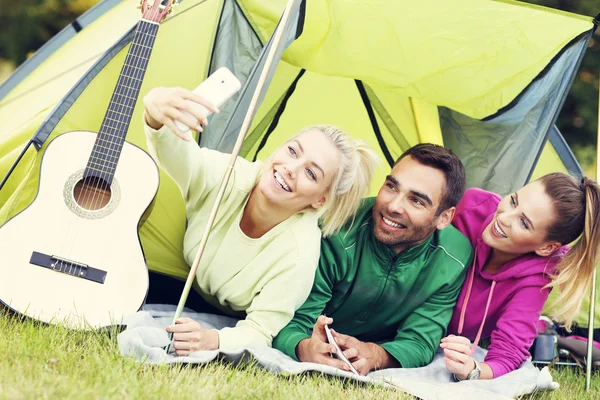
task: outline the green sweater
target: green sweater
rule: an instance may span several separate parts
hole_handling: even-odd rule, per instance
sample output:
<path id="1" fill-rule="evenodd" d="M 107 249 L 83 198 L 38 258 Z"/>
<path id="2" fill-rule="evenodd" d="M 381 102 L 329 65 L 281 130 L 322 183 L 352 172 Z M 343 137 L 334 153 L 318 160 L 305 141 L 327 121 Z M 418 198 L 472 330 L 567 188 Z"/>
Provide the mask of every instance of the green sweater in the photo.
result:
<path id="1" fill-rule="evenodd" d="M 372 209 L 375 199 L 369 198 L 364 201 L 356 216 L 355 223 L 332 237 L 322 240 L 320 261 L 311 293 L 305 303 L 297 310 L 293 319 L 279 334 L 273 342 L 274 347 L 297 360 L 295 348 L 302 339 L 310 337 L 312 329 L 319 315 L 324 314 L 334 319 L 332 327 L 339 332 L 357 337 L 360 341 L 377 342 L 405 368 L 424 366 L 431 361 L 450 320 L 456 300 L 464 280 L 467 267 L 472 259 L 473 252 L 468 240 L 452 226 L 436 231 L 424 242 L 408 249 L 397 255 L 392 249 L 376 240 L 372 232 Z"/>

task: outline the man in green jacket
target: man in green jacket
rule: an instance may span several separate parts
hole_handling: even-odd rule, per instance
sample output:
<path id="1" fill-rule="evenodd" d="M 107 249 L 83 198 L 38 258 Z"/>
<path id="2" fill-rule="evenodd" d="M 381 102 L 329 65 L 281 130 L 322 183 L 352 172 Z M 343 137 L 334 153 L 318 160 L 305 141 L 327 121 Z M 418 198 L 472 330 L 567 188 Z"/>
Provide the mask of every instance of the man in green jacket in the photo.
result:
<path id="1" fill-rule="evenodd" d="M 328 343 L 324 325 L 331 325 L 338 345 L 361 375 L 375 369 L 400 367 L 409 368 L 424 366 L 431 361 L 449 322 L 468 267 L 472 259 L 473 251 L 467 239 L 450 224 L 457 204 L 465 190 L 465 172 L 461 162 L 450 150 L 431 144 L 419 144 L 406 151 L 398 160 L 375 198 L 365 199 L 354 220 L 338 233 L 322 241 L 320 261 L 311 293 L 289 324 L 275 338 L 273 346 L 296 360 L 330 365 L 348 371 L 348 365 L 329 354 L 336 352 L 335 347 Z"/>

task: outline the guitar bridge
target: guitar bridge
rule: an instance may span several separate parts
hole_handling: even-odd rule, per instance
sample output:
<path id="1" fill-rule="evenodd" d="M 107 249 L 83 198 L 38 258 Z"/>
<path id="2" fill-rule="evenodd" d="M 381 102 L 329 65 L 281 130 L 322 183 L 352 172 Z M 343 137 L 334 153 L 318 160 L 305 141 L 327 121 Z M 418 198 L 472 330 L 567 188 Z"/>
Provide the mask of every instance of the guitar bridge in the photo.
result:
<path id="1" fill-rule="evenodd" d="M 34 251 L 31 256 L 30 263 L 31 264 L 50 269 L 57 272 L 92 281 L 97 283 L 104 284 L 107 272 L 102 270 L 90 267 L 89 265 L 70 260 L 60 257 L 48 255 Z"/>

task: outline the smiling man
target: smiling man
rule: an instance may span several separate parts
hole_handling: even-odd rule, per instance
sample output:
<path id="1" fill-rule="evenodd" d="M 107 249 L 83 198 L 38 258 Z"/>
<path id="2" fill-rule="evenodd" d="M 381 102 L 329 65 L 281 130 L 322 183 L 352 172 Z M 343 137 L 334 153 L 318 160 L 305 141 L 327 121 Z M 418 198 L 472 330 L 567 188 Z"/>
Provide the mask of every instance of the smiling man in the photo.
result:
<path id="1" fill-rule="evenodd" d="M 320 261 L 311 294 L 292 320 L 276 337 L 274 346 L 296 360 L 319 363 L 350 370 L 344 362 L 329 355 L 336 349 L 326 341 L 325 326 L 330 324 L 339 345 L 358 372 L 364 375 L 374 369 L 401 367 L 409 368 L 423 366 L 431 361 L 448 324 L 468 266 L 472 258 L 472 249 L 467 239 L 450 224 L 457 204 L 465 191 L 465 172 L 461 162 L 450 150 L 431 144 L 419 144 L 406 151 L 398 160 L 375 198 L 365 199 L 353 223 L 334 236 L 322 240 Z"/>

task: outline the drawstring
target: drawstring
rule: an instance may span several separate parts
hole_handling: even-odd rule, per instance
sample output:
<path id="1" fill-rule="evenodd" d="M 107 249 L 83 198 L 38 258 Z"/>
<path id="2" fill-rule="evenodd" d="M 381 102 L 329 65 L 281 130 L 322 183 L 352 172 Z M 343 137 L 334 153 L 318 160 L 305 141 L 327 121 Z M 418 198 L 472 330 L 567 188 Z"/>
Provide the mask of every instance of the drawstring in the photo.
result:
<path id="1" fill-rule="evenodd" d="M 476 261 L 477 257 L 477 249 L 475 249 L 475 253 L 473 261 L 465 298 L 463 302 L 459 323 L 458 330 L 458 334 L 461 335 L 463 328 L 467 305 L 470 297 L 472 286 L 474 279 L 475 268 L 477 267 Z M 473 343 L 471 350 L 471 354 L 472 356 L 475 352 L 479 343 L 488 312 L 491 301 L 496 283 L 496 281 L 492 281 L 492 283 L 485 310 L 483 318 L 481 323 L 476 337 Z"/>
<path id="2" fill-rule="evenodd" d="M 471 271 L 468 279 L 468 283 L 466 295 L 462 305 L 461 313 L 459 323 L 458 330 L 458 334 L 461 335 L 463 328 L 466 311 L 466 307 L 468 303 L 470 296 L 473 282 L 474 278 L 474 274 L 477 262 L 477 249 L 476 247 L 473 260 L 471 266 Z"/>
<path id="3" fill-rule="evenodd" d="M 492 297 L 493 293 L 496 283 L 496 281 L 492 281 L 492 283 L 485 310 L 483 319 L 480 325 L 480 326 L 479 330 L 472 347 L 471 351 L 471 355 L 473 355 L 474 354 L 480 340 L 482 332 L 486 319 L 489 307 Z"/>

